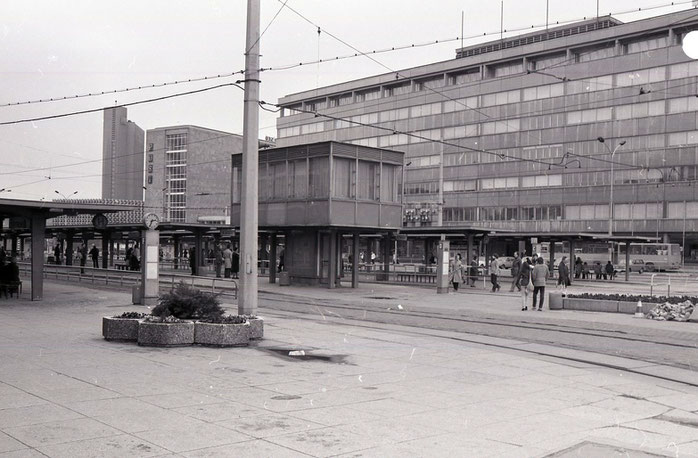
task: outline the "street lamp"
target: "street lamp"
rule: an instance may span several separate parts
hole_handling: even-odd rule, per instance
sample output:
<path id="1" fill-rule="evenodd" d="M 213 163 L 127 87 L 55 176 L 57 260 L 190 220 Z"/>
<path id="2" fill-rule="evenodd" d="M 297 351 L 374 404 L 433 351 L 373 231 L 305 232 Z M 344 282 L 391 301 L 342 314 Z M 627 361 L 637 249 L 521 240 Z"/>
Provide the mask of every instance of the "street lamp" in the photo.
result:
<path id="1" fill-rule="evenodd" d="M 612 151 L 610 149 L 606 143 L 604 137 L 599 136 L 597 140 L 604 145 L 606 149 L 611 155 L 610 184 L 609 211 L 609 223 L 608 227 L 609 245 L 609 257 L 612 263 L 613 261 L 613 245 L 610 239 L 613 234 L 614 199 L 613 198 L 614 176 L 614 156 L 617 150 L 622 146 L 626 144 L 625 140 L 618 143 Z"/>
<path id="2" fill-rule="evenodd" d="M 67 200 L 72 196 L 78 193 L 78 191 L 75 191 L 67 196 L 66 195 L 62 193 L 57 190 L 53 191 L 57 194 L 58 194 L 64 198 L 66 200 Z"/>

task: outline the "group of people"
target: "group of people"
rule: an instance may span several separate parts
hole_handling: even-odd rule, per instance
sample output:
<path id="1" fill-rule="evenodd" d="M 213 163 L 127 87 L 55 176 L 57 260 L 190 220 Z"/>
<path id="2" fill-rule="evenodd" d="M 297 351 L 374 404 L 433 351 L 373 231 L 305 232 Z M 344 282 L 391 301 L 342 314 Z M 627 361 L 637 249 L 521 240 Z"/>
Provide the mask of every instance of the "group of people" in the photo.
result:
<path id="1" fill-rule="evenodd" d="M 600 261 L 597 261 L 591 268 L 587 263 L 582 261 L 580 257 L 577 257 L 575 261 L 574 272 L 574 277 L 577 279 L 591 279 L 595 277 L 596 280 L 606 279 L 613 280 L 616 275 L 616 271 L 610 260 L 608 261 L 606 265 L 602 266 Z"/>
<path id="2" fill-rule="evenodd" d="M 6 298 L 8 297 L 8 293 L 12 294 L 16 292 L 20 281 L 19 274 L 19 268 L 14 257 L 8 256 L 4 248 L 5 247 L 0 247 L 0 295 Z"/>
<path id="3" fill-rule="evenodd" d="M 220 245 L 216 245 L 214 249 L 214 265 L 216 274 L 216 278 L 221 278 L 221 269 L 223 271 L 225 278 L 238 278 L 239 272 L 239 265 L 240 257 L 237 246 L 233 251 L 230 243 L 227 243 L 223 250 Z M 194 273 L 193 266 L 192 268 L 192 276 Z"/>
<path id="4" fill-rule="evenodd" d="M 458 291 L 460 285 L 465 279 L 470 287 L 475 287 L 475 284 L 478 277 L 478 272 L 479 268 L 478 263 L 478 258 L 474 256 L 469 266 L 466 268 L 463 264 L 461 255 L 458 253 L 451 261 L 449 269 L 449 282 L 453 285 L 454 291 Z M 496 277 L 491 277 L 493 282 L 493 293 L 499 285 L 496 282 Z M 436 261 L 434 258 L 434 264 Z"/>

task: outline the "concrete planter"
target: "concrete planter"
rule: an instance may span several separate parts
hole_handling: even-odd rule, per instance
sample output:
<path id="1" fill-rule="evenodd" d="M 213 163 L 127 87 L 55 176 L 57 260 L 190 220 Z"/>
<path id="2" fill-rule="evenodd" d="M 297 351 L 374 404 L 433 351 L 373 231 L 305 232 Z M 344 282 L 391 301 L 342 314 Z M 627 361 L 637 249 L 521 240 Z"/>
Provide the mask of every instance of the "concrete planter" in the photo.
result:
<path id="1" fill-rule="evenodd" d="M 263 323 L 263 319 L 258 317 L 256 318 L 247 318 L 250 325 L 250 339 L 262 339 L 264 334 Z"/>
<path id="2" fill-rule="evenodd" d="M 135 318 L 127 318 L 103 317 L 102 326 L 102 331 L 104 339 L 110 341 L 138 341 L 138 329 L 140 320 Z"/>
<path id="3" fill-rule="evenodd" d="M 245 346 L 249 344 L 251 326 L 248 322 L 240 324 L 195 322 L 194 343 L 203 345 L 224 347 L 231 346 Z"/>
<path id="4" fill-rule="evenodd" d="M 194 332 L 195 326 L 193 322 L 171 323 L 163 323 L 142 321 L 138 327 L 138 345 L 145 346 L 182 346 L 194 344 Z"/>
<path id="5" fill-rule="evenodd" d="M 606 300 L 578 299 L 580 298 L 563 298 L 563 309 L 568 310 L 593 311 L 596 312 L 609 312 L 618 313 L 618 301 Z"/>
<path id="6" fill-rule="evenodd" d="M 550 292 L 549 295 L 548 301 L 549 309 L 552 310 L 559 310 L 563 308 L 563 298 L 562 293 L 556 292 Z"/>

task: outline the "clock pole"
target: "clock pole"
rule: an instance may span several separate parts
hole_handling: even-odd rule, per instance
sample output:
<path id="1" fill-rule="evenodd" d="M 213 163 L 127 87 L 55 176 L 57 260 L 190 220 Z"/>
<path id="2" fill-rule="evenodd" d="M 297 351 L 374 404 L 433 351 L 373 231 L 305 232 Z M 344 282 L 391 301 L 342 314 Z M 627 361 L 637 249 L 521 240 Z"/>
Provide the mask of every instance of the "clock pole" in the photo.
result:
<path id="1" fill-rule="evenodd" d="M 149 213 L 144 216 L 143 222 L 146 228 L 143 240 L 141 261 L 141 271 L 143 290 L 143 294 L 141 303 L 144 305 L 156 305 L 158 301 L 159 291 L 159 230 L 157 230 L 159 219 L 157 215 L 153 213 Z"/>

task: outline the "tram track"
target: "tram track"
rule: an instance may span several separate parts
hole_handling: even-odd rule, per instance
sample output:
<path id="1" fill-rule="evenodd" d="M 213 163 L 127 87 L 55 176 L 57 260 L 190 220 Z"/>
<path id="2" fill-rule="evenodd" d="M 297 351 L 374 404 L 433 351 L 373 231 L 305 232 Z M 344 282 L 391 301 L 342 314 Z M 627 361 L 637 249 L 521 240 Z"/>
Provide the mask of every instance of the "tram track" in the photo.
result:
<path id="1" fill-rule="evenodd" d="M 649 366 L 660 366 L 684 370 L 688 376 L 698 368 L 698 345 L 690 340 L 673 339 L 658 335 L 636 335 L 627 331 L 615 329 L 604 329 L 556 323 L 543 323 L 525 316 L 520 322 L 501 318 L 488 318 L 409 310 L 388 310 L 372 304 L 353 304 L 345 302 L 329 302 L 299 298 L 285 294 L 280 301 L 278 293 L 268 294 L 260 292 L 260 298 L 265 299 L 265 307 L 276 311 L 312 315 L 320 322 L 329 319 L 353 321 L 352 325 L 376 329 L 374 325 L 362 324 L 366 322 L 407 326 L 420 335 L 439 336 L 435 331 L 442 331 L 505 339 L 517 342 L 511 345 L 488 344 L 493 346 L 540 355 L 571 360 L 640 374 L 698 387 L 698 376 L 681 378 L 659 375 L 649 371 L 600 361 L 604 356 L 619 357 L 638 363 L 645 363 Z M 522 343 L 538 344 L 566 350 L 574 350 L 588 353 L 589 357 L 576 357 L 562 356 L 557 352 L 542 352 L 538 350 L 521 348 Z M 482 344 L 482 341 L 452 336 L 448 339 L 472 343 Z M 325 309 L 324 315 L 320 307 Z"/>

